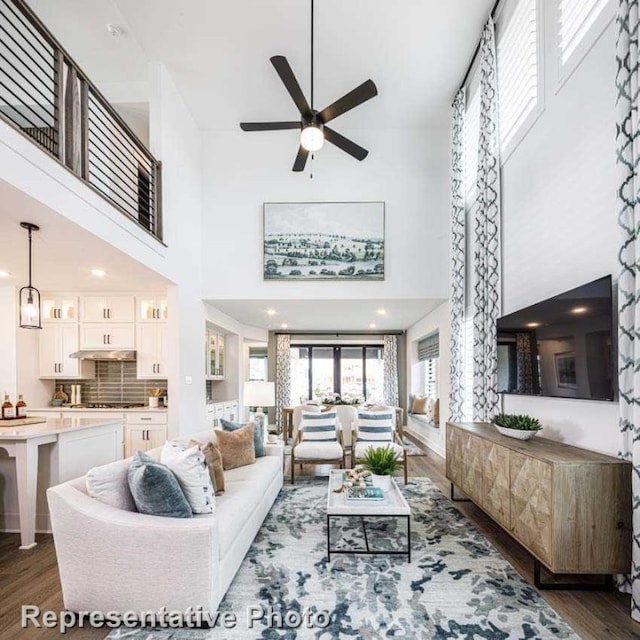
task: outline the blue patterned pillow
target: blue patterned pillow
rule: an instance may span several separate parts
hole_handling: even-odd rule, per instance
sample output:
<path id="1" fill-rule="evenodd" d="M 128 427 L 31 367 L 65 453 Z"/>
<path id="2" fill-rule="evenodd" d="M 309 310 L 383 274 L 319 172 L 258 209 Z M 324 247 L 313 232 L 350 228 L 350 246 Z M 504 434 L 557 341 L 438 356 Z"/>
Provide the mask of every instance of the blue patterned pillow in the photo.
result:
<path id="1" fill-rule="evenodd" d="M 264 436 L 261 429 L 255 427 L 254 432 L 254 440 L 255 456 L 256 458 L 266 456 L 265 451 Z M 220 420 L 223 431 L 235 431 L 246 426 L 231 422 L 224 419 Z"/>
<path id="2" fill-rule="evenodd" d="M 175 476 L 168 467 L 156 461 L 145 453 L 138 451 L 132 458 L 128 472 L 128 484 L 138 511 L 143 514 L 178 518 L 192 518 L 192 510 Z"/>

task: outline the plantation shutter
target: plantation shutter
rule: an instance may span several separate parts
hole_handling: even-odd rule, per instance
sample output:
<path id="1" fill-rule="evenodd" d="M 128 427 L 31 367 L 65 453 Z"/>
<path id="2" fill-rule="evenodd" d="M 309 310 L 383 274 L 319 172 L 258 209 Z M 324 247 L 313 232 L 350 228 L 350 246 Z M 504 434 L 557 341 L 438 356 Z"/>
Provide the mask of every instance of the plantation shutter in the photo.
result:
<path id="1" fill-rule="evenodd" d="M 594 24 L 601 13 L 609 5 L 610 0 L 558 0 L 559 4 L 559 44 L 561 63 L 565 64 Z"/>
<path id="2" fill-rule="evenodd" d="M 538 47 L 537 0 L 515 0 L 510 13 L 501 16 L 496 25 L 497 66 L 498 78 L 500 143 L 501 153 L 518 132 L 525 121 L 538 105 Z M 578 4 L 584 0 L 571 0 Z"/>
<path id="3" fill-rule="evenodd" d="M 428 336 L 418 342 L 418 361 L 424 361 L 433 359 L 439 357 L 439 332 L 436 332 Z"/>

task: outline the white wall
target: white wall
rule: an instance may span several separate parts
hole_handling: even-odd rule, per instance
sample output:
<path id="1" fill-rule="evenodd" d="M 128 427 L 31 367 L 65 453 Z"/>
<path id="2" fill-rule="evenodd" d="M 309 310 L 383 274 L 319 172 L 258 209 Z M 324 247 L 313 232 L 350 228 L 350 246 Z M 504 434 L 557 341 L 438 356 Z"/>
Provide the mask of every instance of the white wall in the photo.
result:
<path id="1" fill-rule="evenodd" d="M 504 313 L 508 313 L 608 274 L 617 275 L 617 224 L 615 146 L 615 24 L 610 25 L 573 74 L 557 93 L 552 31 L 553 12 L 548 10 L 546 46 L 546 105 L 543 114 L 503 166 L 502 179 L 504 275 Z M 529 414 L 539 418 L 545 426 L 544 436 L 587 448 L 614 454 L 619 450 L 616 403 L 576 400 L 504 396 L 504 411 Z"/>
<path id="2" fill-rule="evenodd" d="M 417 344 L 419 340 L 437 331 L 439 332 L 439 342 L 440 352 L 438 378 L 439 416 L 439 428 L 431 427 L 408 417 L 408 427 L 417 433 L 428 446 L 441 456 L 445 456 L 446 440 L 446 423 L 449 418 L 449 393 L 450 385 L 449 380 L 450 358 L 450 305 L 448 301 L 442 304 L 409 328 L 406 335 L 407 345 L 407 385 L 409 394 L 415 389 L 415 379 L 412 375 L 412 370 L 418 361 L 417 352 Z"/>
<path id="3" fill-rule="evenodd" d="M 448 129 L 388 129 L 340 131 L 371 151 L 362 164 L 328 144 L 316 156 L 312 180 L 307 172 L 302 174 L 291 171 L 300 135 L 294 131 L 244 133 L 238 127 L 237 131 L 209 131 L 204 136 L 204 215 L 202 236 L 205 298 L 428 298 L 444 298 L 447 294 L 448 227 L 446 213 L 448 194 Z M 386 201 L 385 281 L 379 282 L 264 282 L 262 276 L 262 204 L 271 201 L 376 201 Z"/>

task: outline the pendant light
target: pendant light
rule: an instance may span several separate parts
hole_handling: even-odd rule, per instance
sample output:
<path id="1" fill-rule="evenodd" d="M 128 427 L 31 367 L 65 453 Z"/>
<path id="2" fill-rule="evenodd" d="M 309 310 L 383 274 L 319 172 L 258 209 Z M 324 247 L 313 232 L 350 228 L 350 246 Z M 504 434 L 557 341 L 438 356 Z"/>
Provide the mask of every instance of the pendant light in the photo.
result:
<path id="1" fill-rule="evenodd" d="M 28 286 L 21 288 L 19 294 L 20 316 L 20 327 L 27 329 L 42 329 L 41 322 L 41 314 L 40 295 L 39 290 L 32 286 L 32 232 L 40 230 L 38 226 L 34 224 L 26 222 L 21 222 L 20 226 L 28 231 L 29 247 L 29 281 Z"/>

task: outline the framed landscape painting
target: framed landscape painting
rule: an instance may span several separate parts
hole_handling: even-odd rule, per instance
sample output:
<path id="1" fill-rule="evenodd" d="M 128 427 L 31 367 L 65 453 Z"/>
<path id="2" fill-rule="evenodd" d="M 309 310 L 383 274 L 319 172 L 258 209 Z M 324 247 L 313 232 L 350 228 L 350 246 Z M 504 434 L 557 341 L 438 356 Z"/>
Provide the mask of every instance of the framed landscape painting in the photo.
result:
<path id="1" fill-rule="evenodd" d="M 265 280 L 375 280 L 384 280 L 384 229 L 385 207 L 384 202 L 363 202 L 341 203 L 264 203 L 264 225 L 263 272 Z"/>

